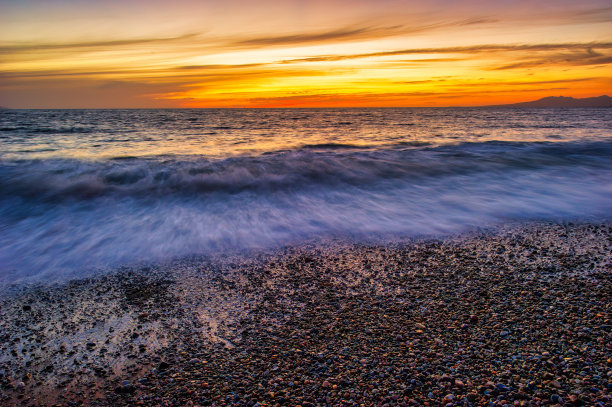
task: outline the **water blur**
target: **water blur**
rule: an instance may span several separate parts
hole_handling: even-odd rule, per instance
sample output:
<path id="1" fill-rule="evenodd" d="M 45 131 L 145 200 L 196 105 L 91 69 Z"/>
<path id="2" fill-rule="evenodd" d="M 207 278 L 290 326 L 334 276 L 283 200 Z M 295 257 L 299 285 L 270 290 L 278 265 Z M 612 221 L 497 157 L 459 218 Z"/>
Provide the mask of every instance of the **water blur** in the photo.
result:
<path id="1" fill-rule="evenodd" d="M 49 280 L 86 275 L 95 269 L 229 250 L 278 246 L 318 237 L 334 236 L 365 240 L 385 234 L 416 235 L 450 233 L 512 220 L 602 218 L 612 214 L 612 109 L 270 109 L 208 109 L 200 110 L 15 110 L 0 111 L 0 281 Z"/>

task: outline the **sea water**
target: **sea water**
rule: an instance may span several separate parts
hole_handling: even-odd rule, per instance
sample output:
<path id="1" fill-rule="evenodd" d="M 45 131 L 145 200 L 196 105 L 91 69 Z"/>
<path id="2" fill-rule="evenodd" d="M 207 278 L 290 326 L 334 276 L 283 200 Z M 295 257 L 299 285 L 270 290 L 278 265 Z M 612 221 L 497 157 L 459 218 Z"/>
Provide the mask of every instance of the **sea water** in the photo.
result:
<path id="1" fill-rule="evenodd" d="M 86 275 L 95 270 L 233 250 L 277 247 L 323 237 L 338 237 L 364 241 L 382 235 L 414 236 L 447 234 L 514 221 L 534 220 L 605 219 L 612 213 L 612 109 L 564 109 L 404 108 L 400 109 L 193 109 L 157 110 L 0 110 L 0 282 L 51 280 Z"/>

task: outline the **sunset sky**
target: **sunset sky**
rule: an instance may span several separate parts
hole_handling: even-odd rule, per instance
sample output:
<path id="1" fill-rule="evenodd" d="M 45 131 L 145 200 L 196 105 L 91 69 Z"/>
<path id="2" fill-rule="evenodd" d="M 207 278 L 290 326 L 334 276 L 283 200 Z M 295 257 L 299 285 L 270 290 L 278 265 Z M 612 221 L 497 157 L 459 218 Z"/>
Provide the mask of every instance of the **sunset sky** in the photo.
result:
<path id="1" fill-rule="evenodd" d="M 230 107 L 393 106 L 467 106 L 517 102 L 553 95 L 584 97 L 612 94 L 612 3 L 608 0 L 477 1 L 323 0 L 268 1 L 236 0 L 173 1 L 141 0 L 0 0 L 0 105 L 15 108 Z"/>

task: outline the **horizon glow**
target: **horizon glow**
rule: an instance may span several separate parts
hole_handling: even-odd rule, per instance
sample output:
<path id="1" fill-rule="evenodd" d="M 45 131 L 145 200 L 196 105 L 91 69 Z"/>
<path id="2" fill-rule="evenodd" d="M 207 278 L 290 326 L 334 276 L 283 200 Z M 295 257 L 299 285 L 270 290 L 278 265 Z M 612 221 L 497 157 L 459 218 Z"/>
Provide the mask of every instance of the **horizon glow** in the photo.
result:
<path id="1" fill-rule="evenodd" d="M 250 2 L 242 0 L 220 1 L 96 1 L 10 1 L 0 1 L 0 105 L 13 108 L 126 108 L 149 107 L 349 107 L 372 106 L 469 106 L 520 102 L 550 96 L 591 97 L 612 92 L 612 6 L 605 0 L 571 1 L 402 1 L 396 0 L 318 1 Z"/>

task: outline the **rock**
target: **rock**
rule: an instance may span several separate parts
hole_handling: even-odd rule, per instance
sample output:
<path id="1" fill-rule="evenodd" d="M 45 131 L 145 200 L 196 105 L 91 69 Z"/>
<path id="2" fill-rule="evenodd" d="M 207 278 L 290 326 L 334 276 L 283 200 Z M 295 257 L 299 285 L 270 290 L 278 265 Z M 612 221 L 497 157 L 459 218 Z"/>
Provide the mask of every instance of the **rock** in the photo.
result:
<path id="1" fill-rule="evenodd" d="M 447 374 L 443 374 L 439 379 L 440 382 L 446 382 L 444 381 L 452 382 L 452 378 L 448 375 Z"/>
<path id="2" fill-rule="evenodd" d="M 505 385 L 501 383 L 500 383 L 496 385 L 496 388 L 501 392 L 509 392 L 510 390 L 510 388 Z"/>
<path id="3" fill-rule="evenodd" d="M 126 380 L 123 380 L 120 385 L 115 388 L 115 393 L 120 394 L 132 393 L 136 390 L 134 386 L 132 385 L 130 381 Z"/>
<path id="4" fill-rule="evenodd" d="M 194 270 L 195 275 L 171 290 L 172 300 L 156 294 L 150 300 L 123 305 L 125 295 L 112 287 L 125 279 L 109 277 L 95 300 L 87 297 L 89 290 L 70 288 L 77 296 L 64 305 L 66 294 L 35 302 L 36 314 L 21 311 L 27 299 L 0 308 L 0 314 L 17 317 L 4 319 L 0 339 L 5 357 L 0 365 L 0 405 L 77 405 L 79 400 L 94 400 L 95 405 L 191 405 L 276 406 L 360 405 L 417 406 L 607 405 L 612 374 L 608 335 L 600 326 L 609 325 L 609 280 L 602 262 L 610 247 L 599 245 L 600 259 L 594 266 L 582 265 L 583 257 L 563 255 L 570 237 L 551 239 L 539 236 L 526 240 L 505 236 L 516 259 L 489 257 L 490 249 L 499 246 L 476 236 L 470 245 L 453 241 L 427 244 L 426 252 L 406 246 L 400 251 L 388 248 L 347 248 L 339 260 L 328 256 L 307 267 L 283 251 L 274 268 L 231 265 L 240 282 L 223 269 L 214 271 L 215 278 L 209 279 L 205 268 Z M 199 325 L 199 306 L 217 314 L 217 337 L 226 337 L 237 345 L 232 350 L 201 336 L 211 330 Z M 81 320 L 70 315 L 76 301 L 94 305 L 93 312 Z M 100 309 L 107 292 L 113 296 L 118 308 Z M 539 270 L 541 264 L 565 267 L 571 274 Z M 56 400 L 33 400 L 47 388 Z M 45 320 L 51 311 L 62 313 L 61 320 Z M 144 282 L 137 289 L 145 294 L 153 289 Z M 24 380 L 26 391 L 16 391 L 18 380 Z M 191 286 L 202 275 L 205 287 Z M 593 257 L 587 249 L 579 251 L 588 260 Z M 551 255 L 540 254 L 541 246 L 547 246 Z M 115 335 L 108 325 L 117 320 Z M 294 270 L 284 266 L 288 262 L 297 266 Z M 372 265 L 361 273 L 362 264 Z M 130 339 L 136 330 L 139 339 Z M 29 382 L 24 374 L 32 372 Z"/>

